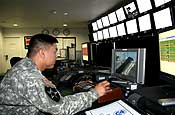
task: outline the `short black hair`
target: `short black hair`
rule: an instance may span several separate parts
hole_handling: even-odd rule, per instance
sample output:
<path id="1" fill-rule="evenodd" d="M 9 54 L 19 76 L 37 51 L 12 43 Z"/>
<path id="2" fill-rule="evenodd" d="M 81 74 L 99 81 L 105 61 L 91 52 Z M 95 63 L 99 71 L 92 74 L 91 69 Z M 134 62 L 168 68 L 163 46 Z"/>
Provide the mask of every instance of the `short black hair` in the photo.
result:
<path id="1" fill-rule="evenodd" d="M 28 48 L 27 57 L 30 57 L 34 55 L 38 52 L 40 48 L 44 47 L 48 47 L 46 46 L 51 45 L 55 43 L 58 43 L 57 39 L 54 37 L 50 35 L 46 34 L 37 34 L 33 36 L 32 36 L 30 40 L 29 47 Z"/>

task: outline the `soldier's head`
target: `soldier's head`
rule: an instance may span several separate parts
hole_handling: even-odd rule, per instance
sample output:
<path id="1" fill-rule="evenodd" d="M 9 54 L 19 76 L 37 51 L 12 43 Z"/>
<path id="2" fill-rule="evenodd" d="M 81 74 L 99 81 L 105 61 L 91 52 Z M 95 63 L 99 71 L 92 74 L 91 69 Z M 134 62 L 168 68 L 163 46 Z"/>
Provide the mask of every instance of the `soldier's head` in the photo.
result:
<path id="1" fill-rule="evenodd" d="M 29 45 L 27 55 L 27 57 L 32 58 L 34 58 L 43 63 L 44 66 L 46 66 L 46 68 L 51 68 L 55 64 L 56 56 L 57 46 L 56 48 L 56 43 L 58 43 L 57 39 L 55 37 L 45 34 L 37 34 L 33 36 L 32 35 Z"/>

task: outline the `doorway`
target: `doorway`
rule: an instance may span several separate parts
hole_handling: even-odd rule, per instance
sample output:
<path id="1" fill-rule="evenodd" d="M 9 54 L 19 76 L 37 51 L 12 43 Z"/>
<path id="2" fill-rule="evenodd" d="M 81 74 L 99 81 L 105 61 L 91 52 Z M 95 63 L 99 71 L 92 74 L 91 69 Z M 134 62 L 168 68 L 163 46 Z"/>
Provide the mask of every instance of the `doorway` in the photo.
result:
<path id="1" fill-rule="evenodd" d="M 21 50 L 20 45 L 21 47 L 20 42 L 21 44 L 20 39 L 20 37 L 4 37 L 3 42 L 3 73 L 4 73 L 9 69 L 11 68 L 10 61 L 11 58 L 14 57 L 20 57 L 20 48 Z"/>

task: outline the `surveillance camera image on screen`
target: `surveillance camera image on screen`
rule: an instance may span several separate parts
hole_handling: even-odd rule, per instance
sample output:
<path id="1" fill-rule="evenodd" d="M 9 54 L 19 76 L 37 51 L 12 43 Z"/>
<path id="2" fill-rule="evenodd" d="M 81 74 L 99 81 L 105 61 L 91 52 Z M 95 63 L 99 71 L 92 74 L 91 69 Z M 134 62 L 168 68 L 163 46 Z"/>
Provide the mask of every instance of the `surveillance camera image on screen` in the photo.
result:
<path id="1" fill-rule="evenodd" d="M 110 37 L 117 37 L 118 36 L 116 28 L 116 26 L 111 27 L 109 29 Z"/>
<path id="2" fill-rule="evenodd" d="M 98 31 L 97 33 L 98 37 L 98 40 L 102 40 L 103 39 L 103 35 L 102 31 Z"/>
<path id="3" fill-rule="evenodd" d="M 103 33 L 104 39 L 110 38 L 109 37 L 109 30 L 107 29 L 103 29 Z"/>
<path id="4" fill-rule="evenodd" d="M 98 38 L 96 37 L 98 37 L 96 32 L 94 33 L 93 34 L 94 41 L 98 41 Z"/>
<path id="5" fill-rule="evenodd" d="M 98 21 L 97 19 L 97 25 L 99 29 L 103 28 L 102 22 L 100 18 Z"/>
<path id="6" fill-rule="evenodd" d="M 131 2 L 131 3 L 125 6 L 124 6 L 126 13 L 129 19 L 130 18 L 134 18 L 138 13 L 138 12 L 134 3 L 135 2 Z"/>
<path id="7" fill-rule="evenodd" d="M 155 4 L 156 7 L 160 6 L 166 3 L 172 1 L 170 0 L 154 0 Z"/>

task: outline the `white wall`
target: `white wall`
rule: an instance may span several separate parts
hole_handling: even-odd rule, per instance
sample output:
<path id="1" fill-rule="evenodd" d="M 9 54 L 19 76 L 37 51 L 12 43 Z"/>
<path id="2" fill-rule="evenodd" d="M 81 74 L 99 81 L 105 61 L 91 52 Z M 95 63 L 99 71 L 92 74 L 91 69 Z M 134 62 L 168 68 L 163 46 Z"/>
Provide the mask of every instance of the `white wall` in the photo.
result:
<path id="1" fill-rule="evenodd" d="M 2 57 L 3 47 L 2 49 L 3 42 L 3 38 L 8 37 L 20 37 L 20 43 L 18 43 L 20 47 L 20 55 L 21 57 L 25 57 L 27 52 L 27 51 L 24 47 L 24 36 L 31 36 L 38 33 L 41 33 L 42 29 L 38 29 L 38 28 L 36 29 L 3 29 L 3 31 L 0 30 L 0 61 L 1 63 L 3 61 Z M 70 29 L 70 35 L 66 36 L 63 35 L 62 32 L 56 37 L 76 37 L 76 50 L 81 50 L 81 43 L 86 42 L 90 41 L 89 40 L 88 34 L 89 32 L 88 33 L 88 28 L 82 28 L 77 29 Z M 0 64 L 0 72 L 2 69 L 3 65 L 2 63 L 2 67 Z M 50 29 L 49 28 L 50 34 L 53 29 L 51 28 Z"/>

